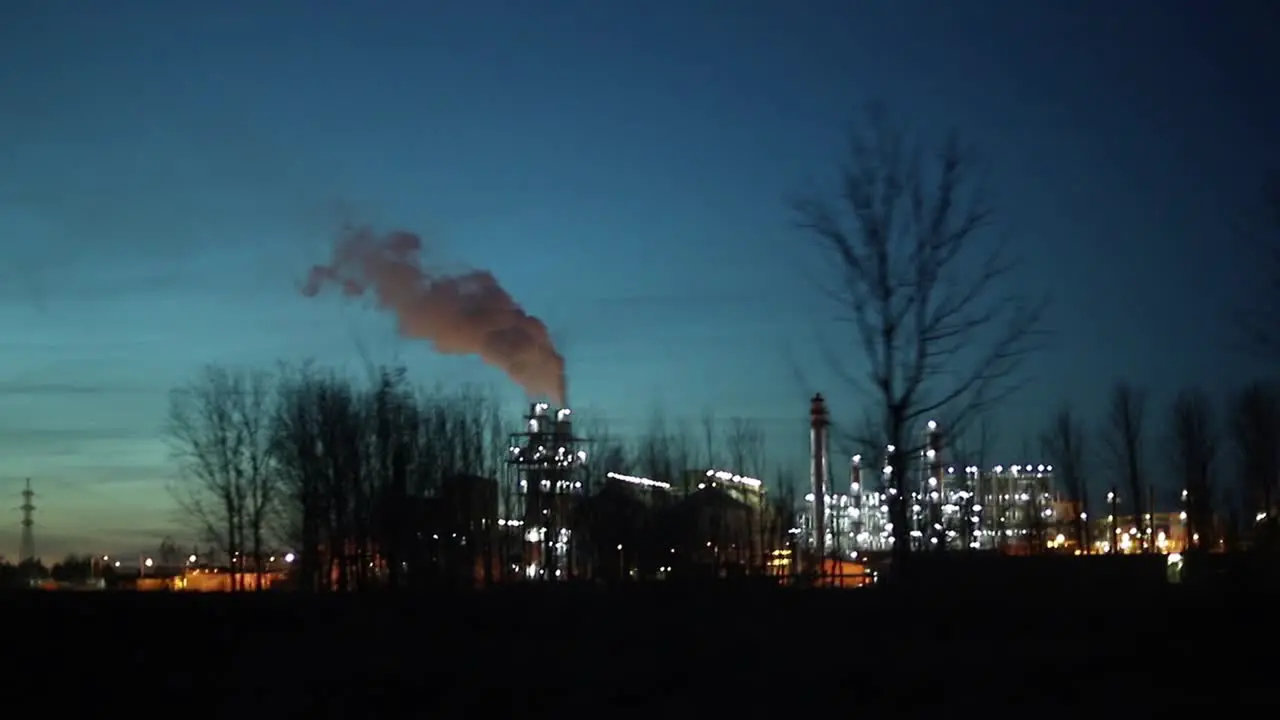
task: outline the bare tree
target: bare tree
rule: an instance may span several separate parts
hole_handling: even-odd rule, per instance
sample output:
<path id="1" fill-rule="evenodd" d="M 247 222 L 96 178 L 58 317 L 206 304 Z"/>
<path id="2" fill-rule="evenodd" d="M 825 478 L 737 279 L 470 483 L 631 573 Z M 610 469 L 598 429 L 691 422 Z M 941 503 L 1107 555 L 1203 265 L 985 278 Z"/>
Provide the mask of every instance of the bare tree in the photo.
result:
<path id="1" fill-rule="evenodd" d="M 1144 392 L 1125 382 L 1119 382 L 1112 390 L 1107 421 L 1103 429 L 1102 437 L 1104 446 L 1107 450 L 1113 473 L 1121 478 L 1133 512 L 1135 524 L 1141 542 L 1144 547 L 1148 540 L 1147 525 L 1144 521 L 1144 508 L 1143 499 L 1146 488 L 1145 461 L 1145 425 L 1146 397 Z"/>
<path id="2" fill-rule="evenodd" d="M 675 425 L 666 436 L 666 441 L 669 449 L 668 453 L 675 468 L 682 477 L 694 468 L 699 454 L 690 424 L 684 419 L 676 421 Z"/>
<path id="3" fill-rule="evenodd" d="M 688 492 L 687 484 L 682 476 L 683 472 L 672 453 L 671 436 L 665 416 L 656 408 L 651 415 L 648 426 L 637 441 L 635 454 L 638 466 L 644 474 L 653 479 L 678 485 Z"/>
<path id="4" fill-rule="evenodd" d="M 161 567 L 169 569 L 173 568 L 181 564 L 183 555 L 180 549 L 171 536 L 165 536 L 159 545 L 157 552 L 157 558 Z"/>
<path id="5" fill-rule="evenodd" d="M 1234 441 L 1236 458 L 1242 477 L 1241 485 L 1245 508 L 1253 512 L 1245 512 L 1246 519 L 1252 516 L 1253 525 L 1268 541 L 1274 539 L 1278 520 L 1276 511 L 1277 493 L 1280 488 L 1280 427 L 1280 393 L 1273 384 L 1254 382 L 1240 390 L 1231 402 L 1231 434 Z"/>
<path id="6" fill-rule="evenodd" d="M 295 477 L 294 493 L 307 545 L 302 552 L 315 552 L 315 580 L 319 588 L 346 591 L 358 585 L 357 575 L 360 571 L 359 555 L 363 550 L 358 513 L 362 505 L 358 495 L 362 481 L 362 434 L 366 425 L 358 390 L 346 379 L 331 373 L 326 376 L 304 378 L 297 388 L 296 406 L 289 415 L 292 422 L 280 431 L 289 439 L 296 458 L 290 469 Z"/>
<path id="7" fill-rule="evenodd" d="M 765 464 L 765 435 L 758 423 L 746 418 L 733 417 L 724 431 L 722 443 L 731 465 L 730 471 L 760 479 Z M 764 531 L 766 509 L 763 502 L 750 503 L 744 515 L 747 564 L 748 570 L 755 571 L 763 567 L 763 558 L 765 550 Z"/>
<path id="8" fill-rule="evenodd" d="M 1171 450 L 1172 470 L 1181 480 L 1186 496 L 1185 507 L 1189 529 L 1188 545 L 1202 551 L 1214 546 L 1214 491 L 1213 474 L 1218 442 L 1212 404 L 1207 395 L 1199 389 L 1187 389 L 1179 393 L 1171 408 L 1169 439 Z"/>
<path id="9" fill-rule="evenodd" d="M 731 419 L 724 432 L 722 440 L 732 471 L 742 474 L 758 476 L 762 469 L 757 465 L 762 459 L 764 443 L 764 434 L 758 424 L 749 419 L 738 417 Z"/>
<path id="10" fill-rule="evenodd" d="M 607 423 L 599 419 L 593 419 L 586 427 L 586 432 L 593 446 L 590 458 L 590 463 L 592 479 L 597 482 L 603 480 L 608 472 L 631 474 L 634 470 L 633 463 L 621 438 L 615 435 Z"/>
<path id="11" fill-rule="evenodd" d="M 715 467 L 717 463 L 717 443 L 716 418 L 711 408 L 706 408 L 700 416 L 700 428 L 704 447 L 706 464 L 709 469 Z"/>
<path id="12" fill-rule="evenodd" d="M 1085 430 L 1083 422 L 1076 417 L 1069 405 L 1064 405 L 1054 416 L 1041 438 L 1042 450 L 1053 465 L 1053 477 L 1061 483 L 1075 507 L 1073 525 L 1076 543 L 1081 552 L 1089 552 L 1090 541 L 1087 530 L 1088 491 L 1085 470 Z"/>
<path id="13" fill-rule="evenodd" d="M 320 590 L 361 590 L 381 586 L 420 586 L 427 582 L 474 583 L 479 568 L 486 583 L 492 582 L 498 567 L 507 568 L 508 549 L 493 521 L 496 514 L 509 523 L 514 502 L 502 507 L 496 476 L 504 453 L 496 403 L 477 389 L 423 391 L 410 386 L 402 368 L 372 369 L 368 387 L 359 387 L 342 376 L 305 369 L 282 372 L 272 431 L 277 468 L 285 489 L 280 504 L 283 536 L 298 550 L 297 571 L 302 588 Z"/>
<path id="14" fill-rule="evenodd" d="M 250 558 L 257 573 L 261 573 L 267 528 L 276 496 L 277 480 L 272 463 L 272 439 L 269 426 L 273 413 L 270 375 L 261 372 L 237 371 L 211 366 L 195 381 L 171 394 L 167 436 L 180 468 L 180 480 L 170 491 L 183 511 L 199 525 L 202 533 L 242 572 Z M 243 572 L 234 575 L 242 586 Z"/>
<path id="15" fill-rule="evenodd" d="M 955 434 L 983 409 L 1004 398 L 1017 386 L 1011 380 L 1037 335 L 1045 303 L 1026 299 L 1002 286 L 1015 269 L 1002 244 L 985 242 L 993 212 L 971 187 L 968 155 L 953 135 L 926 164 L 924 150 L 907 139 L 907 134 L 892 127 L 883 113 L 872 112 L 865 130 L 850 133 L 850 158 L 840 174 L 840 203 L 808 198 L 793 204 L 799 222 L 831 255 L 836 277 L 829 294 L 844 314 L 838 319 L 852 326 L 855 341 L 870 369 L 864 377 L 841 374 L 875 406 L 883 438 L 864 438 L 863 445 L 892 444 L 889 463 L 893 468 L 890 513 L 894 526 L 895 556 L 902 560 L 909 551 L 907 460 L 920 452 L 917 426 L 938 415 Z"/>

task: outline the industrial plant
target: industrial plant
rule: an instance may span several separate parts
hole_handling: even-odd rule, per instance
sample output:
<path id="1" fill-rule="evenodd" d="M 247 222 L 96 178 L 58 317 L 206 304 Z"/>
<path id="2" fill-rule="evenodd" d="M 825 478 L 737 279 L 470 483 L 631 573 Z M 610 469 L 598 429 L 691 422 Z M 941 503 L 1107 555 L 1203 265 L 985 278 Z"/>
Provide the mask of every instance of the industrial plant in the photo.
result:
<path id="1" fill-rule="evenodd" d="M 983 469 L 972 465 L 961 468 L 945 463 L 942 433 L 937 421 L 929 421 L 919 452 L 916 480 L 910 483 L 907 517 L 912 550 L 961 549 L 987 550 L 1026 545 L 1028 534 L 1074 519 L 1075 508 L 1054 492 L 1052 465 L 1027 463 Z M 861 455 L 853 455 L 849 462 L 847 487 L 833 488 L 828 446 L 828 417 L 825 402 L 820 394 L 811 401 L 811 489 L 805 497 L 806 511 L 799 513 L 795 531 L 802 539 L 802 545 L 818 556 L 889 551 L 895 542 L 889 505 L 896 488 L 891 481 L 895 468 L 887 464 L 871 471 L 880 477 L 868 487 Z M 886 458 L 895 452 L 894 446 L 885 447 Z"/>
<path id="2" fill-rule="evenodd" d="M 948 462 L 942 429 L 936 421 L 928 421 L 920 446 L 914 480 L 903 485 L 908 493 L 906 513 L 911 551 L 974 550 L 1023 555 L 1039 550 L 1066 551 L 1079 554 L 1151 551 L 1173 555 L 1188 547 L 1186 512 L 1156 513 L 1149 508 L 1142 519 L 1118 515 L 1115 493 L 1108 493 L 1109 512 L 1105 517 L 1091 518 L 1078 501 L 1064 496 L 1055 484 L 1053 464 L 1028 462 L 983 468 L 973 465 L 959 467 Z M 812 556 L 853 558 L 891 551 L 896 540 L 889 507 L 897 488 L 891 481 L 895 468 L 887 464 L 867 471 L 862 454 L 849 459 L 847 486 L 834 488 L 828 448 L 826 403 L 819 394 L 811 402 L 811 485 L 793 532 Z M 883 456 L 891 457 L 896 449 L 889 444 Z"/>
<path id="3" fill-rule="evenodd" d="M 589 543 L 593 515 L 598 522 L 601 511 L 593 509 L 590 498 L 608 497 L 612 488 L 619 488 L 647 511 L 673 522 L 663 527 L 650 527 L 652 546 L 661 536 L 671 555 L 677 555 L 675 545 L 687 550 L 678 557 L 643 563 L 654 558 L 636 556 L 642 549 L 616 542 L 620 565 L 629 565 L 628 553 L 637 564 L 649 564 L 661 575 L 673 573 L 676 562 L 717 565 L 762 565 L 769 549 L 761 537 L 767 514 L 762 480 L 721 469 L 691 469 L 670 480 L 654 479 L 591 467 L 586 439 L 574 433 L 571 409 L 552 409 L 548 403 L 535 403 L 524 418 L 524 430 L 512 434 L 497 503 L 501 553 L 509 561 L 502 571 L 533 580 L 588 577 L 601 558 L 589 558 L 590 551 L 599 554 L 600 537 Z M 671 536 L 676 525 L 682 535 L 693 526 L 700 542 Z M 633 577 L 643 572 L 638 568 L 618 569 Z"/>
<path id="4" fill-rule="evenodd" d="M 967 552 L 1013 555 L 1159 552 L 1173 556 L 1189 545 L 1185 513 L 1147 514 L 1140 520 L 1119 516 L 1116 495 L 1108 496 L 1110 512 L 1096 519 L 1058 491 L 1052 464 L 1031 461 L 987 468 L 956 464 L 940 423 L 929 421 L 906 452 L 887 444 L 874 460 L 859 454 L 833 462 L 830 446 L 830 413 L 823 395 L 810 398 L 809 484 L 802 495 L 781 487 L 771 495 L 763 480 L 729 467 L 669 468 L 661 478 L 629 473 L 606 453 L 593 458 L 590 439 L 577 434 L 571 409 L 531 403 L 517 431 L 509 434 L 497 478 L 449 472 L 424 492 L 402 497 L 389 530 L 373 528 L 360 543 L 320 543 L 312 550 L 279 551 L 286 564 L 255 573 L 252 586 L 287 587 L 311 568 L 307 586 L 341 589 L 379 583 L 454 584 L 743 577 L 857 586 L 872 583 L 890 562 L 897 542 L 908 542 L 913 553 Z M 138 565 L 136 587 L 185 590 L 221 588 L 246 569 L 232 557 L 222 568 L 183 566 L 173 574 Z M 22 555 L 33 557 L 33 491 L 23 490 Z M 905 531 L 895 527 L 896 518 L 905 518 Z M 901 469 L 883 458 L 897 458 Z"/>
<path id="5" fill-rule="evenodd" d="M 587 452 L 579 447 L 583 440 L 574 435 L 570 409 L 565 408 L 553 411 L 547 403 L 535 403 L 525 418 L 525 430 L 512 434 L 506 466 L 507 471 L 499 501 L 499 525 L 507 535 L 522 538 L 523 551 L 513 569 L 519 572 L 522 568 L 529 577 L 561 577 L 572 573 L 575 569 L 570 548 L 573 541 L 572 517 L 576 499 L 584 494 L 589 477 L 586 471 Z"/>
<path id="6" fill-rule="evenodd" d="M 497 505 L 507 573 L 525 579 L 588 577 L 601 558 L 587 559 L 584 547 L 601 545 L 580 536 L 588 532 L 581 518 L 584 500 L 604 490 L 591 484 L 619 485 L 651 511 L 669 513 L 681 506 L 705 516 L 687 523 L 699 535 L 697 543 L 681 536 L 682 562 L 719 567 L 721 575 L 734 565 L 779 574 L 814 573 L 844 563 L 859 563 L 859 573 L 892 550 L 896 539 L 889 506 L 896 490 L 892 466 L 869 467 L 862 455 L 853 455 L 838 473 L 832 466 L 829 447 L 829 413 L 824 397 L 817 395 L 810 400 L 810 485 L 799 508 L 768 497 L 764 481 L 725 468 L 692 468 L 674 478 L 650 478 L 594 467 L 588 454 L 589 439 L 575 435 L 570 409 L 554 409 L 545 403 L 532 404 L 521 431 L 512 435 Z M 1056 489 L 1052 464 L 1029 461 L 985 468 L 950 463 L 941 426 L 930 420 L 919 442 L 918 461 L 902 471 L 915 475 L 907 487 L 908 537 L 913 551 L 967 550 L 1026 555 L 1039 550 L 1077 553 L 1126 552 L 1141 547 L 1172 554 L 1186 546 L 1185 514 L 1147 515 L 1145 524 L 1111 514 L 1098 523 Z M 1075 526 L 1088 522 L 1090 540 L 1085 541 Z M 659 562 L 651 567 L 660 576 L 673 568 Z M 1136 537 L 1139 524 L 1152 536 L 1148 541 Z M 887 446 L 883 457 L 892 457 L 895 448 Z M 644 571 L 630 568 L 630 576 Z"/>

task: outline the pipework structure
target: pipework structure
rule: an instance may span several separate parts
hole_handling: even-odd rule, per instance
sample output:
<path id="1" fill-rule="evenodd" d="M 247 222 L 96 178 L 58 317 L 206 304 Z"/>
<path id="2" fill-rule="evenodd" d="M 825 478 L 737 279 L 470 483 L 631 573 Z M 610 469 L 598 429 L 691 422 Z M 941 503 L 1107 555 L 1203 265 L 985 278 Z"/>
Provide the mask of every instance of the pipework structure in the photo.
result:
<path id="1" fill-rule="evenodd" d="M 520 548 L 506 558 L 508 564 L 531 579 L 554 580 L 572 576 L 575 571 L 573 534 L 570 520 L 575 504 L 587 490 L 585 484 L 588 478 L 586 440 L 574 434 L 570 408 L 553 410 L 548 403 L 533 403 L 524 420 L 525 429 L 510 435 L 503 490 L 500 505 L 499 529 Z"/>
<path id="2" fill-rule="evenodd" d="M 925 478 L 916 500 L 916 504 L 923 504 L 925 509 L 917 519 L 917 529 L 922 531 L 920 535 L 922 539 L 927 538 L 926 548 L 936 547 L 940 544 L 949 545 L 956 532 L 951 527 L 952 513 L 944 513 L 944 506 L 952 510 L 943 470 L 941 434 L 938 423 L 934 420 L 929 420 L 926 427 L 925 443 L 922 466 L 925 472 Z"/>
<path id="3" fill-rule="evenodd" d="M 1027 463 L 1007 466 L 997 465 L 988 473 L 977 472 L 979 484 L 977 495 L 981 509 L 975 513 L 981 524 L 980 539 L 984 547 L 1020 550 L 1044 543 L 1042 536 L 1051 528 L 1070 519 L 1057 517 L 1058 498 L 1053 485 L 1053 465 Z"/>
<path id="4" fill-rule="evenodd" d="M 999 550 L 1022 552 L 1046 545 L 1044 538 L 1057 532 L 1054 528 L 1068 519 L 1058 517 L 1058 500 L 1053 487 L 1053 469 L 1050 464 L 998 465 L 988 471 L 973 465 L 959 469 L 945 463 L 944 435 L 937 421 L 928 421 L 920 459 L 920 483 L 910 491 L 908 511 L 909 536 L 913 550 Z M 813 553 L 830 553 L 843 559 L 856 558 L 860 553 L 889 551 L 895 544 L 889 508 L 893 468 L 883 467 L 879 488 L 866 487 L 862 454 L 851 457 L 847 494 L 830 487 L 825 430 L 827 409 L 820 395 L 811 400 L 810 492 L 804 498 L 807 505 L 798 515 L 797 527 L 792 530 Z M 886 458 L 894 453 L 893 445 L 885 447 Z"/>

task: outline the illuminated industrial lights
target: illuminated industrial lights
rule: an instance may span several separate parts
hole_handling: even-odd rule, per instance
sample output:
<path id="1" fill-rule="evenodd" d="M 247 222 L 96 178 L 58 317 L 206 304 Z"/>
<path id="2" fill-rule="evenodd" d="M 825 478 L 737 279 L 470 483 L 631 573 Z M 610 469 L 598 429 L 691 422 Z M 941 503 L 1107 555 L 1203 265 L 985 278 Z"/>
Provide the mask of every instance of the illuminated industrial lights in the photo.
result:
<path id="1" fill-rule="evenodd" d="M 670 483 L 637 476 L 621 474 L 614 472 L 608 472 L 605 477 L 645 487 L 652 487 L 667 490 L 671 488 Z"/>
<path id="2" fill-rule="evenodd" d="M 762 481 L 756 478 L 740 475 L 724 470 L 716 470 L 712 469 L 705 472 L 706 477 L 713 477 L 718 480 L 737 483 L 752 488 L 759 488 L 763 485 Z"/>

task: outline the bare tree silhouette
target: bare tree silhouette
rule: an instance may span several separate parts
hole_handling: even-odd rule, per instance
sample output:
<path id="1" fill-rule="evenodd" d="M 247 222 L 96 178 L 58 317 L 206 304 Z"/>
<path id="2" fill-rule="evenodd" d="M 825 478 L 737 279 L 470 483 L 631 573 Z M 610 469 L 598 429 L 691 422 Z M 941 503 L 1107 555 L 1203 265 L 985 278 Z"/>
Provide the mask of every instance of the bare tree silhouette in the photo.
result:
<path id="1" fill-rule="evenodd" d="M 1218 435 L 1212 403 L 1207 395 L 1199 389 L 1185 389 L 1177 395 L 1171 408 L 1169 434 L 1171 469 L 1181 481 L 1186 497 L 1184 505 L 1188 523 L 1188 546 L 1198 550 L 1208 550 L 1215 544 L 1214 529 L 1214 472 L 1218 451 Z"/>
<path id="2" fill-rule="evenodd" d="M 297 571 L 300 587 L 316 590 L 358 590 L 389 585 L 394 588 L 442 582 L 474 584 L 478 568 L 485 583 L 492 582 L 499 568 L 507 568 L 507 546 L 494 518 L 503 507 L 496 479 L 502 456 L 502 435 L 496 407 L 484 394 L 471 389 L 425 392 L 410 386 L 402 369 L 381 368 L 370 372 L 371 385 L 362 389 L 342 376 L 305 367 L 282 373 L 273 425 L 273 446 L 284 491 L 279 501 L 282 534 L 298 552 Z"/>
<path id="3" fill-rule="evenodd" d="M 870 366 L 865 378 L 856 376 L 837 363 L 836 372 L 871 401 L 882 437 L 853 438 L 857 446 L 893 445 L 888 464 L 893 467 L 890 512 L 894 524 L 895 556 L 901 561 L 909 551 L 907 460 L 919 453 L 922 438 L 917 426 L 938 415 L 952 434 L 961 434 L 969 420 L 1016 389 L 1015 373 L 1038 337 L 1045 302 L 1025 298 L 1003 286 L 1015 269 L 1003 242 L 987 243 L 993 212 L 977 193 L 970 178 L 968 152 L 953 135 L 931 157 L 881 112 L 872 110 L 865 125 L 850 133 L 850 156 L 840 175 L 840 203 L 812 197 L 792 204 L 799 223 L 832 256 L 834 283 L 827 293 L 843 314 L 839 319 L 853 327 L 854 343 Z"/>
<path id="4" fill-rule="evenodd" d="M 180 478 L 170 491 L 182 510 L 199 525 L 199 530 L 241 570 L 251 558 L 254 568 L 261 568 L 268 524 L 277 488 L 271 453 L 271 377 L 263 372 L 239 371 L 210 366 L 192 383 L 171 393 L 167 432 L 168 441 L 180 468 Z M 243 573 L 236 573 L 238 587 L 243 588 Z"/>
<path id="5" fill-rule="evenodd" d="M 684 472 L 688 469 L 687 444 L 684 449 L 686 457 L 679 457 L 673 440 L 675 436 L 671 431 L 665 416 L 660 410 L 655 408 L 651 414 L 648 425 L 636 442 L 635 460 L 638 468 L 649 477 L 688 491 L 688 483 L 684 481 Z"/>
<path id="6" fill-rule="evenodd" d="M 705 408 L 702 413 L 699 420 L 702 439 L 704 447 L 706 464 L 709 468 L 716 466 L 718 447 L 717 443 L 718 437 L 716 425 L 716 418 L 711 408 Z"/>
<path id="7" fill-rule="evenodd" d="M 1231 403 L 1230 414 L 1230 426 L 1238 467 L 1242 475 L 1241 489 L 1246 521 L 1250 522 L 1258 539 L 1268 543 L 1275 542 L 1278 518 L 1276 508 L 1280 479 L 1280 420 L 1280 393 L 1274 385 L 1262 382 L 1253 382 L 1237 392 Z"/>
<path id="8" fill-rule="evenodd" d="M 1102 431 L 1102 440 L 1107 452 L 1112 472 L 1122 478 L 1134 516 L 1141 546 L 1145 547 L 1148 540 L 1147 525 L 1144 521 L 1144 505 L 1143 500 L 1146 489 L 1145 447 L 1146 433 L 1145 427 L 1146 397 L 1144 392 L 1125 382 L 1120 382 L 1113 387 L 1110 399 L 1108 415 Z"/>
<path id="9" fill-rule="evenodd" d="M 728 469 L 733 472 L 760 478 L 765 466 L 766 437 L 763 430 L 757 422 L 747 418 L 733 417 L 723 433 L 722 444 L 732 466 Z M 747 570 L 751 572 L 759 571 L 763 564 L 767 538 L 765 533 L 766 515 L 769 511 L 765 503 L 761 502 L 751 506 L 743 515 L 746 526 L 745 531 Z"/>
<path id="10" fill-rule="evenodd" d="M 731 471 L 758 477 L 763 469 L 765 445 L 765 434 L 757 422 L 746 418 L 733 417 L 724 431 L 722 442 L 728 457 Z"/>
<path id="11" fill-rule="evenodd" d="M 1054 478 L 1059 480 L 1076 507 L 1073 527 L 1076 545 L 1081 552 L 1089 552 L 1090 544 L 1087 529 L 1088 492 L 1085 468 L 1086 431 L 1083 422 L 1076 417 L 1069 405 L 1065 405 L 1056 412 L 1041 438 L 1042 450 L 1053 465 Z"/>
<path id="12" fill-rule="evenodd" d="M 684 420 L 678 420 L 665 436 L 665 441 L 669 447 L 667 453 L 680 474 L 692 469 L 696 466 L 699 454 L 690 424 Z"/>
<path id="13" fill-rule="evenodd" d="M 600 480 L 609 472 L 630 474 L 634 471 L 633 462 L 623 438 L 616 436 L 608 424 L 600 420 L 589 420 L 583 427 L 586 434 L 592 441 L 593 449 L 590 458 L 593 480 Z"/>

